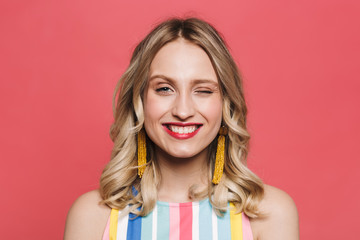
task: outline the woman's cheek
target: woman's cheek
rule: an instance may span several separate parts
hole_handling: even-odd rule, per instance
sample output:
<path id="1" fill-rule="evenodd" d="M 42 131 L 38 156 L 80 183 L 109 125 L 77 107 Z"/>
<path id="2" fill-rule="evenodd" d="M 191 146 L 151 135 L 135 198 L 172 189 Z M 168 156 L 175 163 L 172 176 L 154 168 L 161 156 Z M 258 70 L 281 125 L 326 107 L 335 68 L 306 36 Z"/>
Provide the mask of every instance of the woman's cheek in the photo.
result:
<path id="1" fill-rule="evenodd" d="M 168 111 L 169 107 L 169 99 L 165 99 L 168 97 L 158 96 L 154 94 L 149 94 L 147 97 L 147 98 L 144 105 L 145 117 L 147 117 L 151 119 L 152 120 L 156 120 L 156 118 L 161 116 L 165 114 Z"/>
<path id="2" fill-rule="evenodd" d="M 207 117 L 213 119 L 216 118 L 221 118 L 222 114 L 222 101 L 220 97 L 221 96 L 215 96 L 209 99 L 205 99 L 197 104 L 201 112 L 203 112 L 205 116 L 209 116 Z"/>

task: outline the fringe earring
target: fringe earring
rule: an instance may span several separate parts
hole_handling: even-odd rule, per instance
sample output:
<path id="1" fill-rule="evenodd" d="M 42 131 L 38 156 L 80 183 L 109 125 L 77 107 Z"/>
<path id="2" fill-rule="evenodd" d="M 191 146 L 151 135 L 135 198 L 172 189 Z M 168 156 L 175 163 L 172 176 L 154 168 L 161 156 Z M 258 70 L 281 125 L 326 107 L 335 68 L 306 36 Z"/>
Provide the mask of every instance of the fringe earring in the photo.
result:
<path id="1" fill-rule="evenodd" d="M 143 129 L 141 129 L 137 136 L 138 144 L 138 174 L 141 179 L 146 167 L 146 141 L 145 130 Z"/>
<path id="2" fill-rule="evenodd" d="M 219 131 L 219 135 L 218 139 L 216 156 L 214 172 L 212 181 L 214 184 L 218 184 L 220 182 L 223 172 L 224 165 L 225 145 L 225 136 L 227 135 L 228 131 L 228 130 L 226 127 L 222 126 Z"/>

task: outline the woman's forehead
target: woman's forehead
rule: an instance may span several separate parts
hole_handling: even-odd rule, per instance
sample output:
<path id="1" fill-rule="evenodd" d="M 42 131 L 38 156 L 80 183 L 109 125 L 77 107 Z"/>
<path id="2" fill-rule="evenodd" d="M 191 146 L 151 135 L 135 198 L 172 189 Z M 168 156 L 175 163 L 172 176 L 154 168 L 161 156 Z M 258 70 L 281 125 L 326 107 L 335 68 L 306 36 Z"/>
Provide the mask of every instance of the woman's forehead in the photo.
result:
<path id="1" fill-rule="evenodd" d="M 217 77 L 214 69 L 210 59 L 205 51 L 200 47 L 186 40 L 180 39 L 169 43 L 162 47 L 155 56 L 150 66 L 149 79 L 156 75 L 166 76 L 167 78 L 178 79 L 204 79 L 211 80 L 217 82 Z"/>

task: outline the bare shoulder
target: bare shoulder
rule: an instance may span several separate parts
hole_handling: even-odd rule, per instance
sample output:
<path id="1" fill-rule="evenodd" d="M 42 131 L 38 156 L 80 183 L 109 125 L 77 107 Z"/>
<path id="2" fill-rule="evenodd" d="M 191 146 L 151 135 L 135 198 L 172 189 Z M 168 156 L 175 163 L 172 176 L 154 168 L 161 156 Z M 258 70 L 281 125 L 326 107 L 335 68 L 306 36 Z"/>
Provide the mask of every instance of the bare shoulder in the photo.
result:
<path id="1" fill-rule="evenodd" d="M 265 240 L 269 239 L 276 240 L 299 240 L 299 233 L 298 214 L 296 206 L 292 198 L 288 194 L 281 190 L 271 186 L 265 184 L 265 192 L 264 197 L 259 206 L 259 209 L 264 216 L 259 218 L 251 219 L 251 225 L 254 235 L 254 239 L 259 240 Z"/>
<path id="2" fill-rule="evenodd" d="M 68 214 L 65 227 L 64 240 L 71 240 L 75 239 L 79 240 L 84 239 L 101 239 L 106 226 L 107 221 L 110 214 L 111 209 L 108 207 L 99 203 L 102 199 L 98 190 L 93 190 L 82 195 L 74 202 L 69 211 Z"/>

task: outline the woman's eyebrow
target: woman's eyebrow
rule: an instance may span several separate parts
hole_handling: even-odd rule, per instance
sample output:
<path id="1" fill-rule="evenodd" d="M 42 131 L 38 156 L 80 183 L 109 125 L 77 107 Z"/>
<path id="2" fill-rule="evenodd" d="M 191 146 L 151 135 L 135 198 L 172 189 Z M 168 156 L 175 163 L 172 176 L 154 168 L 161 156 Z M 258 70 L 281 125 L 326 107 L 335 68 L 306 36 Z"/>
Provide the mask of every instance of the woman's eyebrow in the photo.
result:
<path id="1" fill-rule="evenodd" d="M 209 79 L 195 79 L 191 81 L 193 85 L 204 83 L 211 84 L 215 86 L 216 87 L 218 87 L 218 85 L 217 81 Z M 149 82 L 154 79 L 156 78 L 160 78 L 170 82 L 170 83 L 174 83 L 175 81 L 171 78 L 161 74 L 157 74 L 153 76 L 152 75 L 149 79 Z"/>
<path id="2" fill-rule="evenodd" d="M 192 81 L 193 85 L 202 84 L 202 83 L 209 84 L 213 85 L 214 87 L 218 87 L 218 83 L 216 81 L 208 79 L 196 79 Z"/>
<path id="3" fill-rule="evenodd" d="M 159 74 L 155 74 L 157 75 L 154 75 L 149 78 L 149 82 L 154 79 L 156 78 L 160 78 L 170 82 L 173 83 L 175 82 L 172 78 L 164 76 L 166 75 Z"/>

